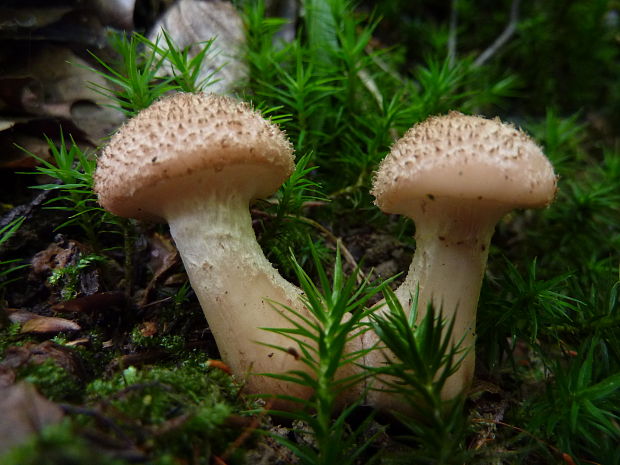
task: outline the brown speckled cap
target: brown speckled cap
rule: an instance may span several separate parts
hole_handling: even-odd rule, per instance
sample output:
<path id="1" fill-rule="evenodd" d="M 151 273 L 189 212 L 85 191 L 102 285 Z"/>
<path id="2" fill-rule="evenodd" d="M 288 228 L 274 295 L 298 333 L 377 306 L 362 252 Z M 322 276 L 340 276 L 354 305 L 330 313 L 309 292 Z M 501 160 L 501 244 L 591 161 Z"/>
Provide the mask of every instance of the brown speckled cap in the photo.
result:
<path id="1" fill-rule="evenodd" d="M 541 207 L 553 201 L 556 190 L 556 177 L 552 166 L 539 147 L 522 131 L 497 119 L 488 119 L 451 112 L 447 115 L 432 117 L 408 130 L 393 146 L 390 153 L 382 162 L 376 174 L 372 192 L 376 199 L 376 204 L 384 211 L 390 213 L 405 213 L 403 205 L 415 198 L 446 198 L 478 200 L 487 200 L 504 204 L 511 208 Z"/>
<path id="2" fill-rule="evenodd" d="M 274 193 L 294 169 L 293 148 L 282 131 L 244 103 L 219 95 L 199 93 L 178 93 L 159 100 L 122 126 L 101 153 L 95 175 L 95 190 L 103 207 L 117 215 L 142 219 L 161 220 L 155 198 L 161 191 L 165 195 L 192 190 L 192 183 L 204 173 L 209 179 L 234 173 L 236 177 L 229 180 L 230 185 L 251 186 L 248 195 L 252 198 L 265 197 Z M 183 186 L 182 190 L 170 188 L 173 184 Z"/>

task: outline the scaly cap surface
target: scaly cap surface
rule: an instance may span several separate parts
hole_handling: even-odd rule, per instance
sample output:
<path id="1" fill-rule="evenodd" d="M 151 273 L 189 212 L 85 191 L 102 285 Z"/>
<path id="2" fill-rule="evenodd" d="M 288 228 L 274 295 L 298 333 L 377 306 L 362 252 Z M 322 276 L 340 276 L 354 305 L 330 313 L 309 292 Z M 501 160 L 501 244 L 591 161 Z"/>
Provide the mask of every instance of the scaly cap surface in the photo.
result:
<path id="1" fill-rule="evenodd" d="M 498 118 L 490 119 L 451 112 L 447 115 L 432 117 L 412 127 L 393 146 L 390 153 L 382 162 L 376 174 L 372 191 L 376 198 L 376 204 L 384 211 L 391 213 L 403 213 L 402 205 L 416 198 L 446 198 L 494 201 L 515 208 L 545 206 L 553 200 L 556 190 L 556 177 L 552 166 L 541 150 L 528 135 L 508 124 L 502 123 Z"/>
<path id="2" fill-rule="evenodd" d="M 192 191 L 192 183 L 204 173 L 212 178 L 203 184 L 213 184 L 216 175 L 236 173 L 236 177 L 228 181 L 241 189 L 248 185 L 250 198 L 264 197 L 273 193 L 290 174 L 294 168 L 293 151 L 292 146 L 281 130 L 247 105 L 227 97 L 210 94 L 177 93 L 156 102 L 123 125 L 102 151 L 95 175 L 95 188 L 102 206 L 116 215 L 146 219 L 161 219 L 154 196 L 170 194 L 172 183 L 182 185 L 184 191 Z"/>

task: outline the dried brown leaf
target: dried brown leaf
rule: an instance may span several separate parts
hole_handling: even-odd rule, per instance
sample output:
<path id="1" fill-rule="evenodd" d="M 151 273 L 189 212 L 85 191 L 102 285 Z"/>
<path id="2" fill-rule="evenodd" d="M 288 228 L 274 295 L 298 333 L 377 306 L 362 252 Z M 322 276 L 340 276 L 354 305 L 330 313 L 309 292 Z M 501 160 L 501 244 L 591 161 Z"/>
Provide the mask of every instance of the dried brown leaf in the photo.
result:
<path id="1" fill-rule="evenodd" d="M 40 316 L 38 314 L 24 310 L 20 309 L 14 309 L 10 308 L 4 310 L 8 313 L 8 318 L 11 323 L 17 323 L 22 324 L 32 319 Z"/>
<path id="2" fill-rule="evenodd" d="M 23 333 L 57 333 L 67 331 L 77 331 L 81 329 L 80 325 L 73 321 L 62 318 L 54 317 L 39 316 L 26 321 L 23 325 L 20 332 Z"/>
<path id="3" fill-rule="evenodd" d="M 59 422 L 62 418 L 63 414 L 60 407 L 41 396 L 31 384 L 24 382 L 20 382 L 11 386 L 0 388 L 0 412 L 2 412 L 2 421 L 0 421 L 0 453 L 27 440 L 31 435 L 37 433 L 46 426 Z"/>
<path id="4" fill-rule="evenodd" d="M 144 290 L 143 294 L 139 301 L 139 306 L 143 307 L 148 304 L 151 294 L 155 288 L 162 279 L 175 265 L 179 263 L 179 257 L 176 249 L 169 239 L 157 233 L 151 237 L 150 244 L 150 259 L 149 266 L 153 271 L 153 276 Z"/>
<path id="5" fill-rule="evenodd" d="M 44 250 L 36 253 L 32 260 L 32 273 L 35 275 L 39 275 L 46 274 L 57 268 L 63 268 L 73 263 L 79 255 L 80 249 L 77 243 L 71 242 L 68 247 L 62 247 L 58 244 L 52 243 Z"/>
<path id="6" fill-rule="evenodd" d="M 108 292 L 102 292 L 82 297 L 75 298 L 70 300 L 53 305 L 52 310 L 60 312 L 65 312 L 86 313 L 93 314 L 108 310 L 112 308 L 125 308 L 127 304 L 127 300 L 125 294 L 119 291 L 112 291 Z"/>
<path id="7" fill-rule="evenodd" d="M 110 86 L 103 77 L 88 68 L 89 64 L 65 47 L 47 44 L 33 51 L 27 62 L 15 64 L 2 78 L 2 84 L 11 83 L 14 88 L 10 93 L 0 93 L 0 101 L 4 101 L 14 111 L 26 112 L 31 115 L 59 118 L 71 121 L 76 127 L 84 133 L 93 145 L 98 145 L 102 138 L 108 135 L 123 122 L 124 117 L 121 112 L 106 106 L 110 101 L 93 89 L 93 85 L 105 89 Z"/>
<path id="8" fill-rule="evenodd" d="M 37 365 L 42 364 L 49 360 L 51 360 L 66 371 L 78 377 L 81 374 L 80 363 L 73 350 L 57 344 L 51 341 L 46 341 L 42 343 L 27 342 L 22 346 L 10 346 L 5 351 L 4 357 L 0 362 L 0 368 L 19 369 L 31 363 Z"/>
<path id="9" fill-rule="evenodd" d="M 143 322 L 140 328 L 140 334 L 144 337 L 152 337 L 157 334 L 158 331 L 156 322 L 151 321 L 145 321 L 147 322 Z"/>

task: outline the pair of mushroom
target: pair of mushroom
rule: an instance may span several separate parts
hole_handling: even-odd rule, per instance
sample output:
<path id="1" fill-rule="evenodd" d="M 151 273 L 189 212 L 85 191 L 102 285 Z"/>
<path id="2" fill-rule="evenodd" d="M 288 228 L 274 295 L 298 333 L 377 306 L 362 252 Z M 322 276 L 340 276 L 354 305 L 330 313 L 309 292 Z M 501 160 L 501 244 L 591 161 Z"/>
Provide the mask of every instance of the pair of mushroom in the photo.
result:
<path id="1" fill-rule="evenodd" d="M 294 164 L 291 144 L 280 130 L 247 105 L 222 96 L 178 93 L 157 102 L 126 123 L 113 137 L 99 158 L 94 181 L 101 205 L 117 215 L 141 219 L 167 221 L 223 359 L 237 376 L 265 372 L 278 373 L 304 368 L 294 357 L 267 346 L 289 346 L 289 341 L 280 335 L 257 328 L 289 326 L 285 316 L 269 302 L 276 301 L 309 316 L 300 299 L 301 291 L 281 277 L 265 257 L 253 232 L 248 205 L 252 200 L 271 195 L 292 172 Z M 415 220 L 417 250 L 406 281 L 395 291 L 404 308 L 409 308 L 411 295 L 419 286 L 420 308 L 432 301 L 447 319 L 455 313 L 455 339 L 464 338 L 464 347 L 473 347 L 477 301 L 494 224 L 512 208 L 548 205 L 554 196 L 556 181 L 553 169 L 538 147 L 522 132 L 496 121 L 454 113 L 434 118 L 413 127 L 394 146 L 377 173 L 373 190 L 378 204 L 385 212 L 403 214 Z M 247 391 L 309 397 L 307 389 L 269 377 L 250 376 L 247 382 Z M 451 379 L 444 395 L 452 396 L 468 385 L 473 375 L 474 351 L 470 350 L 460 369 Z M 371 353 L 362 364 L 385 363 L 385 356 Z M 354 343 L 359 346 L 375 342 L 368 336 Z M 384 406 L 385 397 L 375 395 L 373 402 Z"/>

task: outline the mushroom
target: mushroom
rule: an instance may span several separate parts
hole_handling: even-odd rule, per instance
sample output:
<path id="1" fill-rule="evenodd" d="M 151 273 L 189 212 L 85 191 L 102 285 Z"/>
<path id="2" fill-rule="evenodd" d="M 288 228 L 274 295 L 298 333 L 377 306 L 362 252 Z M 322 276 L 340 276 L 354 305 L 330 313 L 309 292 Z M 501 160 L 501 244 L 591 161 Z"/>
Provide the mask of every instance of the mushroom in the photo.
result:
<path id="1" fill-rule="evenodd" d="M 453 344 L 461 341 L 461 347 L 467 351 L 458 371 L 449 378 L 442 392 L 443 398 L 452 398 L 465 389 L 473 379 L 476 311 L 491 239 L 496 223 L 507 213 L 516 208 L 544 207 L 552 201 L 556 192 L 556 177 L 552 166 L 539 147 L 523 132 L 497 119 L 488 119 L 452 112 L 444 116 L 432 117 L 408 130 L 404 136 L 394 144 L 389 155 L 382 162 L 375 176 L 372 192 L 380 209 L 387 213 L 406 215 L 415 222 L 416 251 L 406 279 L 394 292 L 405 310 L 410 309 L 412 296 L 418 291 L 419 320 L 423 317 L 429 303 L 442 312 L 442 318 L 455 321 L 452 337 Z M 374 403 L 381 404 L 380 393 Z M 372 364 L 379 363 L 376 355 Z M 392 400 L 383 396 L 386 403 Z"/>
<path id="2" fill-rule="evenodd" d="M 202 307 L 222 357 L 236 375 L 243 377 L 250 372 L 282 373 L 292 369 L 306 369 L 293 356 L 256 343 L 287 347 L 291 342 L 280 335 L 258 329 L 262 327 L 286 327 L 291 325 L 269 301 L 280 303 L 308 315 L 299 298 L 301 291 L 281 277 L 264 255 L 256 240 L 249 211 L 249 203 L 254 199 L 271 195 L 291 173 L 294 167 L 292 146 L 283 133 L 247 105 L 226 97 L 213 95 L 178 93 L 158 101 L 127 122 L 112 138 L 101 154 L 95 176 L 95 188 L 102 206 L 116 215 L 146 220 L 167 221 L 194 290 Z M 261 375 L 247 378 L 246 387 L 249 392 L 293 395 L 307 399 L 309 394 L 305 388 Z"/>

